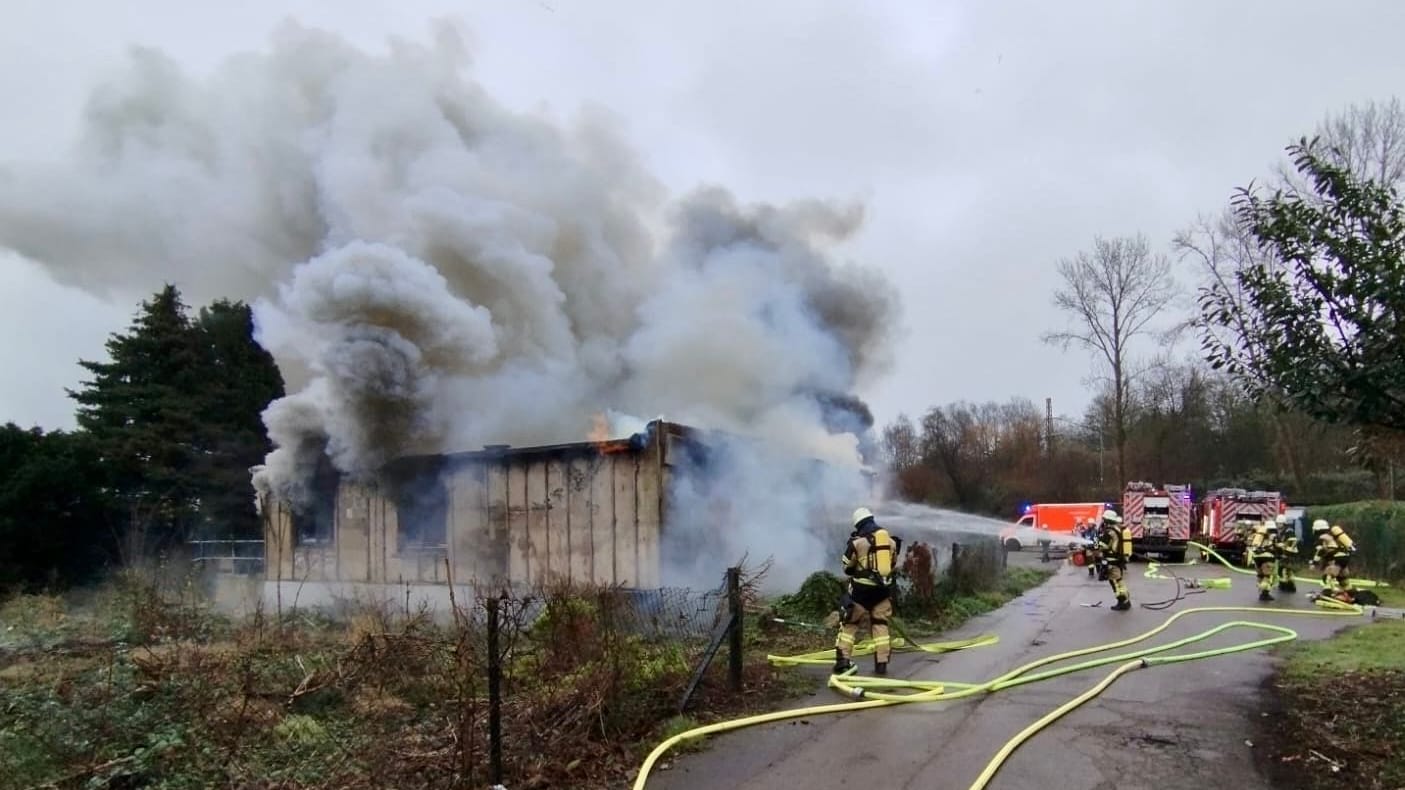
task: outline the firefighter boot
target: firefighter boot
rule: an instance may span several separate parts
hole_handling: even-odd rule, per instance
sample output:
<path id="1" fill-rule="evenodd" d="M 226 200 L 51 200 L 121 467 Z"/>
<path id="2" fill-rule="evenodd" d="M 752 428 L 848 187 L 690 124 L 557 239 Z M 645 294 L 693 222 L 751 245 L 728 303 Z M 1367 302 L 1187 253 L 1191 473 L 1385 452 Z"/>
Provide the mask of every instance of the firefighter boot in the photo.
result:
<path id="1" fill-rule="evenodd" d="M 1131 609 L 1131 604 L 1129 598 L 1124 595 L 1117 595 L 1117 602 L 1110 608 L 1115 611 L 1123 611 Z"/>
<path id="2" fill-rule="evenodd" d="M 845 657 L 840 649 L 836 647 L 836 659 L 832 674 L 838 675 L 848 671 L 854 665 Z"/>
<path id="3" fill-rule="evenodd" d="M 880 676 L 887 676 L 887 662 L 875 662 L 875 675 Z"/>
<path id="4" fill-rule="evenodd" d="M 1094 566 L 1090 564 L 1087 569 L 1089 578 L 1095 577 L 1096 572 Z"/>
<path id="5" fill-rule="evenodd" d="M 1258 600 L 1262 602 L 1273 601 L 1274 599 L 1273 597 L 1267 589 L 1261 589 L 1259 593 L 1259 598 Z"/>

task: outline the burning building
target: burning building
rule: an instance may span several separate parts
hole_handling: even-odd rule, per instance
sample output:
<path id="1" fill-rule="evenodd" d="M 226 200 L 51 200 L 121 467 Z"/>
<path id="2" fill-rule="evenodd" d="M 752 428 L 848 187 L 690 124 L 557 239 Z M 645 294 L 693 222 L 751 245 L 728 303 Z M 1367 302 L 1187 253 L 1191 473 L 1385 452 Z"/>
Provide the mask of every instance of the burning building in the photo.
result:
<path id="1" fill-rule="evenodd" d="M 265 598 L 314 604 L 364 593 L 395 595 L 406 584 L 428 599 L 447 599 L 448 584 L 488 583 L 521 586 L 560 581 L 613 585 L 641 589 L 686 585 L 693 580 L 668 572 L 700 557 L 722 557 L 727 548 L 711 539 L 720 535 L 687 526 L 736 520 L 735 502 L 708 489 L 718 478 L 710 467 L 725 462 L 725 446 L 736 439 L 657 419 L 629 438 L 530 447 L 488 446 L 476 451 L 396 459 L 371 482 L 343 478 L 325 462 L 315 477 L 313 502 L 301 507 L 260 495 L 265 535 Z M 853 503 L 827 503 L 815 496 L 808 516 L 818 542 L 830 541 Z M 801 474 L 824 475 L 827 465 L 817 460 L 798 464 Z M 720 579 L 725 560 L 711 569 Z"/>

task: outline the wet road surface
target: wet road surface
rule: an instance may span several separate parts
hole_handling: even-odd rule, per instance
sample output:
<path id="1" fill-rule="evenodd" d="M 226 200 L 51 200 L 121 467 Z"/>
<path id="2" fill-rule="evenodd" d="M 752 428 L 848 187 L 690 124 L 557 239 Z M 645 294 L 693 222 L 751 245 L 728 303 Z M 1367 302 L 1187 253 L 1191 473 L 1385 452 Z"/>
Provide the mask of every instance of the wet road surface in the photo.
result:
<path id="1" fill-rule="evenodd" d="M 911 704 L 754 726 L 713 737 L 704 752 L 661 760 L 670 770 L 651 772 L 649 790 L 887 788 L 967 789 L 1004 742 L 1046 713 L 1089 688 L 1114 668 L 1111 664 L 962 701 Z M 1050 787 L 1060 790 L 1133 790 L 1137 788 L 1202 787 L 1269 788 L 1254 767 L 1252 740 L 1259 708 L 1259 686 L 1272 670 L 1274 659 L 1263 649 L 1138 671 L 1125 675 L 1100 696 L 1057 721 L 1018 748 L 987 787 L 991 790 Z M 1133 636 L 1157 626 L 1176 611 L 1203 606 L 1251 606 L 1266 610 L 1262 618 L 1250 613 L 1190 614 L 1147 642 L 1114 652 L 1169 642 L 1231 620 L 1256 619 L 1293 628 L 1304 639 L 1322 638 L 1360 618 L 1271 616 L 1275 608 L 1314 609 L 1305 596 L 1316 585 L 1302 585 L 1296 595 L 1279 594 L 1276 602 L 1258 604 L 1252 576 L 1233 575 L 1233 588 L 1194 594 L 1166 610 L 1109 611 L 1113 599 L 1108 585 L 1088 578 L 1084 569 L 1064 564 L 1056 576 L 1039 588 L 939 639 L 994 633 L 1001 639 L 996 645 L 937 656 L 895 653 L 889 673 L 903 678 L 980 682 L 1040 657 Z M 1128 570 L 1133 603 L 1163 600 L 1174 595 L 1175 582 L 1144 579 L 1145 564 L 1135 562 Z M 1236 629 L 1172 652 L 1189 652 L 1269 637 L 1261 630 Z M 843 701 L 815 669 L 817 693 L 791 705 L 802 707 Z M 1227 576 L 1223 567 L 1195 566 L 1177 569 L 1184 576 Z M 871 657 L 859 669 L 871 673 Z M 1101 601 L 1099 609 L 1082 606 Z"/>

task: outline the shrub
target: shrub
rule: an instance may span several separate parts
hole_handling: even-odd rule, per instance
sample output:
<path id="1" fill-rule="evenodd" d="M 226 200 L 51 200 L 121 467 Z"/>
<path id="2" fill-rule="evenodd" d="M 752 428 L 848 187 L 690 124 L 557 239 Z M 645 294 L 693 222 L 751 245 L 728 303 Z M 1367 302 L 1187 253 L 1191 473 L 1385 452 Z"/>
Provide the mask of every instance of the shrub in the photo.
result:
<path id="1" fill-rule="evenodd" d="M 1307 523 L 1320 518 L 1343 527 L 1359 547 L 1358 558 L 1353 560 L 1353 573 L 1360 576 L 1395 581 L 1405 580 L 1405 503 L 1386 501 L 1361 501 L 1337 505 L 1309 507 L 1304 515 Z"/>

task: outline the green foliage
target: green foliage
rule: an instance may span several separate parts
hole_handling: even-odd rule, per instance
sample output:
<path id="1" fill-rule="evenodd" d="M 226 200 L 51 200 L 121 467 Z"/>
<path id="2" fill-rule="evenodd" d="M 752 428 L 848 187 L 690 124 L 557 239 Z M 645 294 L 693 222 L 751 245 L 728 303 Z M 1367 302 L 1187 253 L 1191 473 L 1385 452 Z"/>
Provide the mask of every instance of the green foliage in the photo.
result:
<path id="1" fill-rule="evenodd" d="M 11 423 L 0 429 L 0 590 L 28 590 L 67 586 L 91 575 L 103 565 L 112 549 L 111 502 L 103 486 L 105 471 L 95 443 L 86 433 L 47 432 L 38 429 L 24 430 Z"/>
<path id="2" fill-rule="evenodd" d="M 1246 188 L 1235 199 L 1236 216 L 1269 255 L 1246 263 L 1236 271 L 1237 294 L 1221 284 L 1201 290 L 1200 314 L 1209 327 L 1228 331 L 1228 342 L 1221 333 L 1206 331 L 1203 346 L 1212 365 L 1232 371 L 1256 394 L 1270 394 L 1321 420 L 1380 430 L 1405 432 L 1405 326 L 1398 319 L 1405 311 L 1405 213 L 1393 188 L 1356 175 L 1315 143 L 1305 139 L 1289 147 L 1295 169 L 1309 182 L 1311 195 L 1291 186 L 1264 197 Z"/>
<path id="3" fill-rule="evenodd" d="M 845 590 L 845 582 L 841 577 L 826 571 L 816 571 L 807 577 L 795 593 L 781 596 L 776 600 L 776 610 L 783 614 L 803 619 L 816 620 L 822 619 L 838 609 L 840 600 Z"/>
<path id="4" fill-rule="evenodd" d="M 1309 522 L 1319 518 L 1341 525 L 1359 546 L 1358 553 L 1352 562 L 1353 573 L 1359 576 L 1377 578 L 1399 582 L 1405 579 L 1405 503 L 1386 501 L 1365 501 L 1330 506 L 1309 508 L 1304 515 Z"/>
<path id="5" fill-rule="evenodd" d="M 118 546 L 130 560 L 195 536 L 250 536 L 258 532 L 249 486 L 249 467 L 262 461 L 269 448 L 260 416 L 271 400 L 284 394 L 281 377 L 270 355 L 254 342 L 251 312 L 245 304 L 218 300 L 191 319 L 177 289 L 169 285 L 145 302 L 127 332 L 112 335 L 107 344 L 108 360 L 79 362 L 94 376 L 70 396 L 78 403 L 77 421 L 101 458 L 102 472 L 121 514 L 117 522 Z"/>
<path id="6" fill-rule="evenodd" d="M 1041 584 L 1054 574 L 1050 569 L 1015 567 L 998 574 L 989 584 L 967 592 L 958 592 L 948 579 L 944 578 L 938 583 L 936 594 L 928 601 L 910 601 L 898 607 L 897 616 L 913 632 L 936 632 L 949 630 L 960 625 L 970 618 L 993 611 L 1032 588 Z"/>

